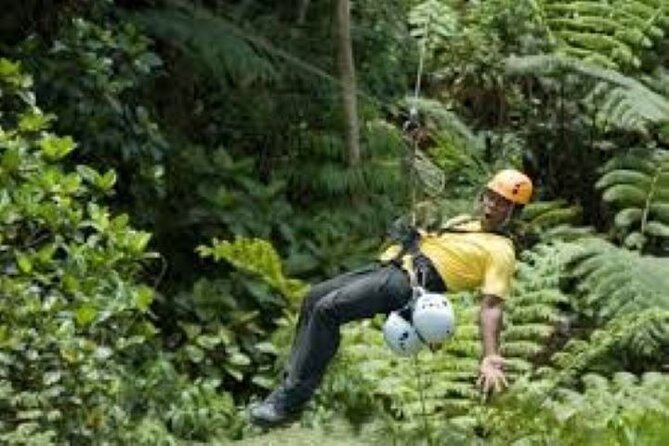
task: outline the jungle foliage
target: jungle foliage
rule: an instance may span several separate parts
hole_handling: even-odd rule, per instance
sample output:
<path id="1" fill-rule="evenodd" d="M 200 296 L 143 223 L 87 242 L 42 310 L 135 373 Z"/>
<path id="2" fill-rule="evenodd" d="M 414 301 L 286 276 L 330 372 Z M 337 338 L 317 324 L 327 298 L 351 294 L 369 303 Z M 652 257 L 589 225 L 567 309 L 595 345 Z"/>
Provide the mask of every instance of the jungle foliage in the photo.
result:
<path id="1" fill-rule="evenodd" d="M 436 354 L 425 352 L 410 361 L 393 357 L 382 341 L 379 318 L 346 327 L 342 348 L 301 425 L 320 434 L 334 428 L 351 444 L 486 444 L 661 445 L 669 443 L 669 151 L 668 4 L 662 0 L 562 1 L 361 0 L 351 3 L 349 36 L 341 36 L 341 6 L 347 2 L 227 0 L 72 0 L 53 2 L 9 0 L 0 19 L 0 440 L 9 444 L 214 444 L 264 435 L 246 424 L 243 408 L 273 388 L 288 350 L 300 300 L 309 284 L 373 260 L 393 221 L 407 221 L 412 203 L 422 225 L 435 226 L 457 213 L 474 211 L 482 182 L 499 167 L 515 166 L 528 172 L 538 191 L 513 230 L 519 258 L 513 294 L 506 307 L 501 351 L 509 361 L 510 390 L 485 402 L 474 383 L 480 355 L 475 293 L 450 295 L 457 312 L 458 334 Z M 338 72 L 343 40 L 351 42 L 355 78 Z M 404 125 L 413 106 L 421 119 L 412 148 Z M 353 130 L 345 91 L 356 93 L 358 129 Z M 414 98 L 418 65 L 422 62 L 421 90 Z M 409 163 L 415 148 L 419 162 Z"/>

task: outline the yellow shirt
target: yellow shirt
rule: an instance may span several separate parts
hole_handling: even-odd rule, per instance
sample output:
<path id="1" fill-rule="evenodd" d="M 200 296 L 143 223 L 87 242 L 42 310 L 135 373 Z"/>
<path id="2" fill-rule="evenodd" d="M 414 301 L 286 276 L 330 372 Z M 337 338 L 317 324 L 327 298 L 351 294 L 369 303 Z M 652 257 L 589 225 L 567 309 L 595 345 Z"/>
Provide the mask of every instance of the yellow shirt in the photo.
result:
<path id="1" fill-rule="evenodd" d="M 421 240 L 419 244 L 420 251 L 431 260 L 435 268 L 450 291 L 455 291 L 480 289 L 483 294 L 491 294 L 504 299 L 508 297 L 511 285 L 511 280 L 515 270 L 515 253 L 512 241 L 503 236 L 491 233 L 481 232 L 480 221 L 470 221 L 453 227 L 458 230 L 467 232 L 421 233 Z M 381 260 L 391 260 L 401 249 L 398 245 L 393 245 L 381 255 Z M 411 271 L 411 257 L 407 255 L 401 260 L 406 271 Z"/>

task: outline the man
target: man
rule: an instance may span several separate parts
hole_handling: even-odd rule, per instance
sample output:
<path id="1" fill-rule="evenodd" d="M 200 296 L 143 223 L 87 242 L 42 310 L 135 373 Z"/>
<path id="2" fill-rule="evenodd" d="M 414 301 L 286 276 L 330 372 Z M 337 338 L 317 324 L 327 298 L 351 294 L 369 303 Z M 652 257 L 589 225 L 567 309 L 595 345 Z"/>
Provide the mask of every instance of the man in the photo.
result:
<path id="1" fill-rule="evenodd" d="M 255 424 L 269 428 L 287 421 L 299 414 L 316 389 L 339 345 L 341 325 L 354 320 L 370 318 L 379 313 L 387 314 L 406 306 L 412 294 L 412 283 L 418 282 L 431 291 L 439 292 L 481 289 L 480 329 L 483 355 L 480 365 L 478 382 L 484 392 L 499 391 L 507 385 L 503 370 L 504 360 L 499 353 L 499 333 L 501 328 L 503 300 L 508 297 L 511 279 L 515 269 L 515 253 L 511 240 L 502 234 L 514 215 L 530 200 L 532 193 L 532 182 L 527 176 L 515 170 L 507 169 L 499 172 L 489 181 L 482 197 L 482 215 L 478 221 L 470 220 L 437 232 L 412 231 L 400 246 L 392 247 L 382 255 L 381 262 L 334 278 L 312 287 L 302 305 L 291 355 L 283 383 L 262 402 L 251 409 L 250 420 Z"/>

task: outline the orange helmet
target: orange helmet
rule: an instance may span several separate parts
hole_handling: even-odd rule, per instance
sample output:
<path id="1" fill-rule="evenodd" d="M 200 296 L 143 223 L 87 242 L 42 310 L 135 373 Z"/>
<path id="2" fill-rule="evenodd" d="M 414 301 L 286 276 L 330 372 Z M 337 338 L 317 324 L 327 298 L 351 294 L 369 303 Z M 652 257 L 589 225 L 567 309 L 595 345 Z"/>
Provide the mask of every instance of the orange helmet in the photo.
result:
<path id="1" fill-rule="evenodd" d="M 486 187 L 507 199 L 516 204 L 525 205 L 530 201 L 533 189 L 532 181 L 524 174 L 514 169 L 505 169 L 498 172 L 488 183 Z"/>

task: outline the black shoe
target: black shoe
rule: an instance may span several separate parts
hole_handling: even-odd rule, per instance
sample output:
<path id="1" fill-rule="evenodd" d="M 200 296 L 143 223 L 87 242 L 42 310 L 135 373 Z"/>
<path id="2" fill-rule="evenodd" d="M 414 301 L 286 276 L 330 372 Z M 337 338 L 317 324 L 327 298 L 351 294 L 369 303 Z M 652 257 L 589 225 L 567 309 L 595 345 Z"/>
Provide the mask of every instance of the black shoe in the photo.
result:
<path id="1" fill-rule="evenodd" d="M 249 412 L 249 421 L 253 424 L 265 428 L 272 428 L 295 420 L 299 417 L 301 410 L 288 410 L 276 401 L 268 399 L 259 404 L 252 406 Z"/>

